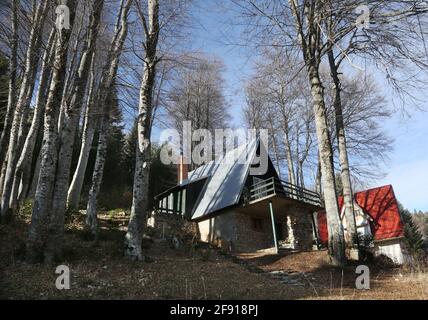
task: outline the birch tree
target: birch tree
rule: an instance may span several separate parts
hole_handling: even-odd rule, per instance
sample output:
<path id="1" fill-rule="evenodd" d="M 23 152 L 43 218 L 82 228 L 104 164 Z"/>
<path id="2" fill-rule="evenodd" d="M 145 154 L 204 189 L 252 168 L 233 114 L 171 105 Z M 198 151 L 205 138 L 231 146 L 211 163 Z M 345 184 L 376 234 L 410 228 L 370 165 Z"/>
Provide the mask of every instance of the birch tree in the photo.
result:
<path id="1" fill-rule="evenodd" d="M 9 42 L 10 44 L 9 73 L 8 95 L 8 99 L 6 112 L 4 120 L 4 124 L 0 139 L 0 166 L 2 166 L 6 153 L 8 140 L 11 128 L 12 120 L 16 98 L 17 85 L 18 53 L 18 11 L 20 6 L 18 0 L 13 0 L 11 3 L 11 33 Z M 2 186 L 0 186 L 0 190 L 2 190 Z"/>
<path id="2" fill-rule="evenodd" d="M 56 30 L 53 28 L 49 37 L 43 57 L 39 79 L 38 93 L 37 93 L 33 117 L 30 129 L 28 133 L 20 156 L 15 171 L 12 191 L 10 199 L 10 207 L 12 210 L 16 210 L 19 202 L 23 200 L 26 195 L 29 183 L 30 183 L 31 167 L 34 149 L 36 144 L 37 136 L 39 133 L 40 125 L 43 125 L 43 116 L 45 109 L 47 91 L 52 71 L 52 65 L 54 53 L 54 46 Z"/>
<path id="3" fill-rule="evenodd" d="M 143 45 L 145 50 L 143 76 L 141 82 L 139 108 L 137 120 L 138 131 L 134 178 L 133 195 L 130 220 L 125 238 L 125 254 L 132 259 L 139 260 L 143 260 L 143 255 L 141 246 L 142 238 L 146 222 L 148 206 L 148 201 L 150 165 L 152 113 L 153 101 L 153 91 L 156 75 L 156 66 L 159 61 L 157 54 L 157 49 L 160 29 L 159 16 L 159 0 L 148 0 L 147 5 L 147 19 L 141 7 L 138 4 L 138 11 L 145 34 L 145 40 Z"/>
<path id="4" fill-rule="evenodd" d="M 79 66 L 76 72 L 70 104 L 66 104 L 64 112 L 63 119 L 59 132 L 59 149 L 58 162 L 53 193 L 48 237 L 49 235 L 45 258 L 50 262 L 61 255 L 64 221 L 64 217 L 66 209 L 66 204 L 74 140 L 79 122 L 81 110 L 89 76 L 90 65 L 94 55 L 98 34 L 101 16 L 104 4 L 104 0 L 93 0 L 88 30 L 81 57 Z"/>
<path id="5" fill-rule="evenodd" d="M 264 112 L 261 120 L 264 126 L 270 130 L 273 152 L 278 163 L 278 167 L 282 167 L 280 162 L 285 161 L 287 170 L 288 182 L 298 186 L 304 186 L 303 167 L 313 146 L 312 139 L 314 134 L 313 123 L 313 113 L 310 107 L 310 93 L 305 76 L 302 71 L 303 67 L 302 61 L 287 56 L 286 51 L 276 48 L 270 48 L 263 51 L 260 59 L 255 63 L 254 74 L 247 87 L 247 95 L 256 101 L 260 101 Z M 300 140 L 304 135 L 304 144 Z M 247 108 L 251 108 L 250 104 Z"/>
<path id="6" fill-rule="evenodd" d="M 76 210 L 79 204 L 87 165 L 91 148 L 97 120 L 96 107 L 97 105 L 95 100 L 97 91 L 95 69 L 95 61 L 92 61 L 90 76 L 91 77 L 87 103 L 85 108 L 83 129 L 82 134 L 82 139 L 78 162 L 68 191 L 67 202 L 67 208 L 71 210 Z M 93 60 L 95 60 L 95 56 Z"/>
<path id="7" fill-rule="evenodd" d="M 348 42 L 350 51 L 357 51 L 373 58 L 381 66 L 387 65 L 385 69 L 388 79 L 399 92 L 405 92 L 404 86 L 398 85 L 397 77 L 392 77 L 391 68 L 398 65 L 396 57 L 404 58 L 420 65 L 420 59 L 413 59 L 417 56 L 407 49 L 407 45 L 411 43 L 417 48 L 422 47 L 413 40 L 423 38 L 423 32 L 418 32 L 421 36 L 415 37 L 413 32 L 406 28 L 413 25 L 413 31 L 418 24 L 410 21 L 415 17 L 427 11 L 426 5 L 421 0 L 410 4 L 408 1 L 360 1 L 356 0 L 344 1 L 310 1 L 306 0 L 272 1 L 265 2 L 244 0 L 236 2 L 247 17 L 253 19 L 253 23 L 249 24 L 249 34 L 256 35 L 256 45 L 280 46 L 290 51 L 295 51 L 303 57 L 308 78 L 310 82 L 314 111 L 326 209 L 330 238 L 330 254 L 335 255 L 332 262 L 343 264 L 343 234 L 338 217 L 337 202 L 334 193 L 334 172 L 331 159 L 333 155 L 332 146 L 327 128 L 328 124 L 324 96 L 324 88 L 320 74 L 320 67 L 323 56 L 333 44 L 336 48 L 339 42 Z M 372 25 L 374 19 L 376 27 L 358 32 L 357 24 L 361 19 Z M 334 20 L 339 27 L 334 29 L 334 35 L 325 33 L 325 23 Z M 366 4 L 370 5 L 370 16 L 362 17 L 357 9 Z M 342 152 L 342 162 L 346 162 L 344 157 Z M 352 62 L 346 54 L 345 59 Z M 403 30 L 408 30 L 406 36 Z M 396 23 L 401 20 L 405 22 Z"/>
<path id="8" fill-rule="evenodd" d="M 102 180 L 107 147 L 107 133 L 109 121 L 109 105 L 108 100 L 111 95 L 111 91 L 117 72 L 119 61 L 128 32 L 128 14 L 132 4 L 132 0 L 123 0 L 121 3 L 120 11 L 116 27 L 108 57 L 105 65 L 98 96 L 98 102 L 102 107 L 102 116 L 100 120 L 98 145 L 96 161 L 92 177 L 87 206 L 87 214 L 86 225 L 93 235 L 96 239 L 97 233 L 97 200 Z M 85 142 L 88 148 L 92 144 L 93 132 L 88 130 Z M 87 159 L 79 162 L 78 166 L 86 167 Z M 79 174 L 83 175 L 85 170 L 82 167 Z M 76 184 L 76 190 L 71 190 L 68 192 L 78 192 Z M 89 157 L 89 153 L 82 156 Z M 79 178 L 83 180 L 83 177 Z"/>
<path id="9" fill-rule="evenodd" d="M 55 44 L 55 52 L 52 79 L 45 108 L 44 125 L 43 142 L 41 152 L 41 160 L 39 177 L 36 191 L 34 199 L 33 207 L 27 242 L 26 253 L 26 257 L 28 261 L 32 262 L 40 260 L 44 253 L 43 237 L 45 225 L 48 221 L 54 182 L 55 170 L 57 163 L 57 152 L 58 122 L 63 91 L 65 83 L 65 78 L 68 46 L 71 32 L 71 29 L 62 28 L 58 28 Z M 76 0 L 68 0 L 67 4 L 69 11 L 69 16 L 70 26 L 73 26 L 75 16 Z M 59 0 L 58 5 L 63 4 Z M 64 18 L 59 15 L 58 19 Z"/>
<path id="10" fill-rule="evenodd" d="M 128 18 L 122 15 L 124 11 L 128 13 L 133 1 L 126 1 L 122 0 L 120 4 L 119 11 L 113 36 L 108 46 L 105 61 L 99 59 L 91 74 L 91 81 L 89 95 L 84 117 L 84 123 L 81 148 L 78 163 L 73 175 L 72 181 L 69 188 L 67 198 L 67 207 L 70 209 L 77 209 L 79 204 L 81 194 L 86 170 L 89 157 L 89 153 L 93 140 L 97 124 L 101 121 L 99 115 L 104 113 L 103 108 L 108 98 L 109 92 L 113 84 L 116 77 L 120 58 L 122 57 L 123 45 L 128 33 L 128 25 L 123 25 L 123 19 Z M 97 82 L 95 68 L 101 63 L 101 79 L 96 87 Z"/>
<path id="11" fill-rule="evenodd" d="M 7 160 L 7 167 L 6 167 L 3 190 L 1 201 L 1 215 L 4 217 L 10 214 L 9 204 L 13 183 L 13 179 L 20 148 L 20 141 L 23 140 L 22 121 L 26 108 L 28 108 L 31 98 L 37 70 L 38 60 L 38 54 L 40 47 L 42 32 L 48 9 L 48 0 L 41 0 L 38 4 L 32 20 L 30 36 L 26 52 L 25 63 L 23 74 L 21 81 L 20 90 L 14 113 L 8 145 Z"/>
<path id="12" fill-rule="evenodd" d="M 100 120 L 99 133 L 98 144 L 95 164 L 92 176 L 92 180 L 89 192 L 87 206 L 86 228 L 89 230 L 94 240 L 97 240 L 98 236 L 98 226 L 97 211 L 98 197 L 100 190 L 103 177 L 105 163 L 106 159 L 107 151 L 107 132 L 109 129 L 109 114 L 104 114 Z"/>

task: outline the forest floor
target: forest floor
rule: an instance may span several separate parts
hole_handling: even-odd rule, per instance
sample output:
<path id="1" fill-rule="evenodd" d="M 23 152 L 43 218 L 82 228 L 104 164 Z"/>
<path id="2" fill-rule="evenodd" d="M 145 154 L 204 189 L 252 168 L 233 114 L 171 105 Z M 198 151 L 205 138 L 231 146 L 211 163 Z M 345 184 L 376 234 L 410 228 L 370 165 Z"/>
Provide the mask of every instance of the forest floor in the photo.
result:
<path id="1" fill-rule="evenodd" d="M 149 259 L 145 262 L 132 262 L 124 259 L 122 247 L 128 218 L 123 211 L 117 210 L 100 214 L 100 237 L 96 243 L 88 240 L 83 229 L 84 214 L 73 215 L 67 222 L 64 245 L 65 259 L 63 263 L 70 268 L 71 282 L 69 290 L 56 290 L 55 281 L 58 276 L 55 272 L 56 267 L 39 264 L 30 265 L 22 262 L 29 216 L 20 216 L 11 225 L 0 225 L 0 299 L 7 299 L 250 299 L 428 299 L 428 272 L 411 272 L 398 268 L 382 268 L 377 265 L 370 265 L 371 279 L 371 290 L 355 290 L 355 266 L 350 265 L 343 270 L 329 266 L 326 251 L 296 253 L 284 252 L 277 256 L 272 256 L 260 254 L 232 256 L 227 255 L 206 245 L 186 246 L 176 250 L 168 242 L 157 239 L 147 240 L 142 244 Z"/>

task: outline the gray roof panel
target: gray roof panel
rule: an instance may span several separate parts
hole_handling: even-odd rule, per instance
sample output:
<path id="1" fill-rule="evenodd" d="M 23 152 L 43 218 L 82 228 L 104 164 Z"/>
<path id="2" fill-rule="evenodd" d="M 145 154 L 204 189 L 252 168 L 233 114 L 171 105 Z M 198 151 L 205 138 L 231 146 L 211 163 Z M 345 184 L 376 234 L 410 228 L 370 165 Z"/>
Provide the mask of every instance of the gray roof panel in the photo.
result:
<path id="1" fill-rule="evenodd" d="M 244 144 L 225 154 L 223 158 L 216 163 L 213 161 L 206 165 L 192 171 L 192 175 L 188 174 L 191 180 L 199 176 L 206 175 L 211 175 L 199 197 L 199 202 L 193 212 L 192 219 L 199 219 L 212 213 L 233 205 L 238 203 L 241 193 L 258 145 L 258 139 L 253 139 L 249 143 Z M 244 161 L 241 159 L 247 159 Z"/>

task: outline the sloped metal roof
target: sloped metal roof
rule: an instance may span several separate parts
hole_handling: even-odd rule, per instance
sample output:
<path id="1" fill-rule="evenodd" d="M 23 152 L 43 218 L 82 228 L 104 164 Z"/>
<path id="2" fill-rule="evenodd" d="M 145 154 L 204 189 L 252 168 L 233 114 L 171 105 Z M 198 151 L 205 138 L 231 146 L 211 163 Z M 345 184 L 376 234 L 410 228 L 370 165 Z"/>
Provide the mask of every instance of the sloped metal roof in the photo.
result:
<path id="1" fill-rule="evenodd" d="M 207 164 L 199 167 L 193 171 L 188 172 L 188 180 L 191 182 L 195 181 L 199 179 L 207 177 L 212 175 L 218 165 L 215 161 L 211 161 Z"/>
<path id="2" fill-rule="evenodd" d="M 192 215 L 192 219 L 199 219 L 212 213 L 233 205 L 238 203 L 241 193 L 251 165 L 257 150 L 259 139 L 256 138 L 247 143 L 242 145 L 227 153 L 217 162 L 213 161 L 189 173 L 189 180 L 197 179 L 208 175 L 209 177 L 200 195 Z"/>

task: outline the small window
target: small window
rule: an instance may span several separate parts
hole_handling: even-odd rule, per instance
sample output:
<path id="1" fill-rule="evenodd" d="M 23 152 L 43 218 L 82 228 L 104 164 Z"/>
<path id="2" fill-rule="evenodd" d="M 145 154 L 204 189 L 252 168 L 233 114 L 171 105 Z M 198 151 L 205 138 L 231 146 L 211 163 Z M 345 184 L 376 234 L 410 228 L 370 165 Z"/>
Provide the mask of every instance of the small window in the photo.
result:
<path id="1" fill-rule="evenodd" d="M 262 223 L 262 219 L 254 218 L 252 219 L 253 229 L 256 231 L 261 231 L 263 230 Z"/>

